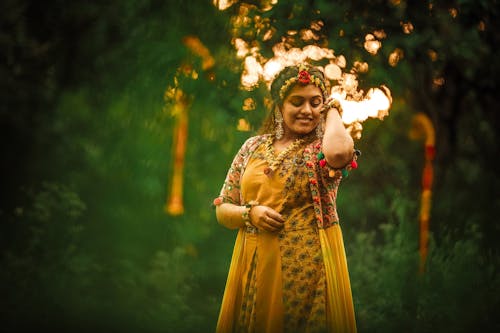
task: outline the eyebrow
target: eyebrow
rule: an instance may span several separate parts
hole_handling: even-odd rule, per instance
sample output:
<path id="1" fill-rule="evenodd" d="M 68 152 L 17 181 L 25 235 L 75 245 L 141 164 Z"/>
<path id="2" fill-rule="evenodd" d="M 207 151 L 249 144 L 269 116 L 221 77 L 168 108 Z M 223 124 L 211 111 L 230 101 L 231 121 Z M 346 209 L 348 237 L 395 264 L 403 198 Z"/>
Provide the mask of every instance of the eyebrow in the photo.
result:
<path id="1" fill-rule="evenodd" d="M 308 97 L 306 96 L 300 95 L 296 94 L 298 95 L 290 95 L 289 98 L 304 98 L 304 99 Z M 320 94 L 316 94 L 318 95 L 313 95 L 308 98 L 313 98 L 320 97 L 321 99 L 322 95 Z"/>

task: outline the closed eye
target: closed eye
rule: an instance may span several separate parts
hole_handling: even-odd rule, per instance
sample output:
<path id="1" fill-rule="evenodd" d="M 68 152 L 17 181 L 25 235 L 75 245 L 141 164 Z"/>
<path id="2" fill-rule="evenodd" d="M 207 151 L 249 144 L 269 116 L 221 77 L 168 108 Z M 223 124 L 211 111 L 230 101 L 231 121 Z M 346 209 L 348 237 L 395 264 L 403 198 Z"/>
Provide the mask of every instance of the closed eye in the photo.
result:
<path id="1" fill-rule="evenodd" d="M 316 97 L 312 98 L 310 103 L 312 107 L 316 108 L 317 107 L 321 105 L 322 103 L 322 98 L 320 97 Z"/>
<path id="2" fill-rule="evenodd" d="M 298 97 L 293 97 L 290 99 L 290 103 L 293 105 L 297 107 L 302 105 L 303 104 L 305 99 L 302 97 L 296 96 Z"/>
<path id="3" fill-rule="evenodd" d="M 298 107 L 302 105 L 302 104 L 306 102 L 306 100 L 304 97 L 298 96 L 294 96 L 290 98 L 290 103 L 296 107 Z M 319 107 L 322 103 L 322 97 L 318 96 L 317 96 L 310 98 L 309 102 L 312 107 L 315 108 Z"/>

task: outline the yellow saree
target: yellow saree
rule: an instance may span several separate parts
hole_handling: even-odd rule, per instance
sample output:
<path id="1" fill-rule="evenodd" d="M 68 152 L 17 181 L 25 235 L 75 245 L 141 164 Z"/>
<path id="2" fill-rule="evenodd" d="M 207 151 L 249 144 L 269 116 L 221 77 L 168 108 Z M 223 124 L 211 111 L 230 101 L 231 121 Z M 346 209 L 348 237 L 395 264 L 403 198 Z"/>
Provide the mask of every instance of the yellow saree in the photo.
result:
<path id="1" fill-rule="evenodd" d="M 329 187 L 322 188 L 321 173 L 311 173 L 306 165 L 314 148 L 299 149 L 289 157 L 271 179 L 263 173 L 266 163 L 262 156 L 262 140 L 252 141 L 248 140 L 234 161 L 220 196 L 225 200 L 231 202 L 255 200 L 280 212 L 285 218 L 285 229 L 276 234 L 253 230 L 240 229 L 237 235 L 217 325 L 216 333 L 245 332 L 269 333 L 290 332 L 356 332 L 355 318 L 345 251 L 340 227 L 335 220 L 324 228 L 317 222 L 317 207 L 311 199 L 310 184 L 318 184 L 317 192 L 333 197 L 327 189 L 335 189 L 340 179 L 329 179 Z M 235 187 L 239 197 L 235 196 Z"/>

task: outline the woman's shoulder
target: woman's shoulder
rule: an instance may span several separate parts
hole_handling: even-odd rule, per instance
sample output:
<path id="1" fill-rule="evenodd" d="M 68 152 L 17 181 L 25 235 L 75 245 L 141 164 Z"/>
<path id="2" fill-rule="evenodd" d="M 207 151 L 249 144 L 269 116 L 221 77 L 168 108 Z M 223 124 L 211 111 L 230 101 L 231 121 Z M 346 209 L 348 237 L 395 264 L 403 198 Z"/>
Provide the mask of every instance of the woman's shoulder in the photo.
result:
<path id="1" fill-rule="evenodd" d="M 269 134 L 264 134 L 260 135 L 256 135 L 251 137 L 246 140 L 242 146 L 241 150 L 251 150 L 251 149 L 256 147 L 261 143 L 268 139 L 268 137 L 271 135 Z"/>

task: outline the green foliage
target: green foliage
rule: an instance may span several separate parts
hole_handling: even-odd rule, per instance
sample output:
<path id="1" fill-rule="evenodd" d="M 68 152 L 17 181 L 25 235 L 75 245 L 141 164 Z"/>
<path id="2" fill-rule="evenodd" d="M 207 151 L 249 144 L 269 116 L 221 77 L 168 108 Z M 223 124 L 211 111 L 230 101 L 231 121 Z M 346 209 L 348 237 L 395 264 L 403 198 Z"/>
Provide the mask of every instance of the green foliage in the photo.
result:
<path id="1" fill-rule="evenodd" d="M 207 313 L 213 314 L 218 306 L 213 298 L 211 303 L 195 301 L 200 291 L 190 268 L 193 264 L 192 254 L 186 248 L 176 247 L 168 252 L 159 249 L 144 263 L 116 256 L 110 261 L 87 252 L 81 235 L 86 231 L 82 221 L 85 205 L 76 193 L 64 185 L 52 183 L 43 183 L 38 191 L 34 191 L 32 207 L 19 208 L 15 223 L 24 225 L 25 234 L 17 236 L 18 242 L 12 245 L 10 250 L 2 254 L 3 269 L 0 278 L 3 294 L 7 296 L 2 305 L 2 313 L 6 314 L 4 328 L 18 331 L 35 327 L 69 329 L 73 331 L 80 331 L 121 328 L 132 332 L 138 329 L 153 332 L 159 329 L 180 332 L 191 332 L 204 328 Z"/>
<path id="2" fill-rule="evenodd" d="M 448 233 L 440 243 L 432 241 L 423 273 L 419 273 L 418 232 L 418 225 L 412 221 L 413 203 L 401 198 L 394 198 L 392 206 L 389 210 L 396 217 L 380 225 L 378 230 L 357 233 L 347 246 L 349 265 L 359 332 L 451 332 L 496 331 L 500 325 L 494 312 L 500 300 L 499 296 L 500 276 L 498 270 L 499 258 L 491 253 L 485 254 L 481 249 L 481 235 L 477 225 L 472 225 L 464 238 L 460 239 Z"/>

